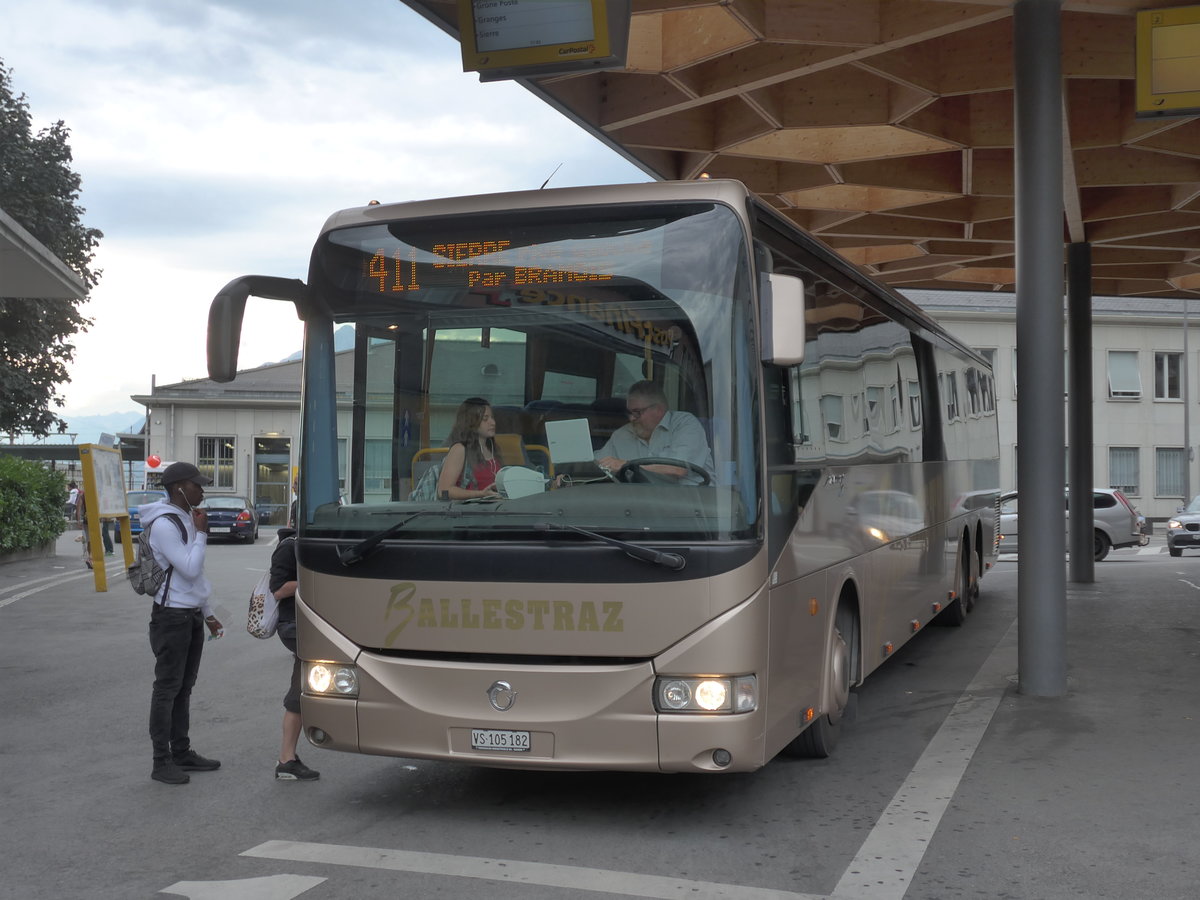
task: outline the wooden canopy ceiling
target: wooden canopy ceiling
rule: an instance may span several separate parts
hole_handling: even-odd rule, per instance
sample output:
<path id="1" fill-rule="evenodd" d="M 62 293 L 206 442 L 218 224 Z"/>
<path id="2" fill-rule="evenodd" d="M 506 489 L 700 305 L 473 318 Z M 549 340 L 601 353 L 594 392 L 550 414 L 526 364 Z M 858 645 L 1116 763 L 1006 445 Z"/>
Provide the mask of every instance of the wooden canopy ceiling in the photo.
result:
<path id="1" fill-rule="evenodd" d="M 1012 1 L 1004 0 L 634 0 L 627 69 L 529 80 L 527 86 L 653 175 L 661 178 L 734 177 L 875 277 L 900 288 L 1014 290 L 1014 153 Z M 1095 294 L 1200 297 L 1200 117 L 1140 120 L 1134 118 L 1135 11 L 1183 4 L 1124 0 L 1065 0 L 1062 15 L 1064 134 L 1064 242 L 1091 241 Z M 453 34 L 458 34 L 454 0 L 402 0 Z"/>

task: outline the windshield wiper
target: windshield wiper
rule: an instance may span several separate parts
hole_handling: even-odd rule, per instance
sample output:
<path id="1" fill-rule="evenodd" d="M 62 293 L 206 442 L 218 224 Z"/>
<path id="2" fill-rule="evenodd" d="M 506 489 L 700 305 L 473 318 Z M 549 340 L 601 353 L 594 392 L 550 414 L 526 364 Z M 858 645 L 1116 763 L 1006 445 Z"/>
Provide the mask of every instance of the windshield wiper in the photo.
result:
<path id="1" fill-rule="evenodd" d="M 630 557 L 666 567 L 674 571 L 681 571 L 686 565 L 686 559 L 680 554 L 662 551 L 618 539 L 569 524 L 551 523 L 538 523 L 533 526 L 535 531 L 571 531 L 601 542 L 620 548 Z"/>
<path id="2" fill-rule="evenodd" d="M 384 540 L 398 533 L 410 522 L 417 518 L 430 515 L 454 517 L 462 515 L 461 511 L 449 509 L 417 511 L 386 528 L 370 536 L 349 548 L 339 553 L 339 559 L 343 566 L 349 566 L 361 560 Z"/>

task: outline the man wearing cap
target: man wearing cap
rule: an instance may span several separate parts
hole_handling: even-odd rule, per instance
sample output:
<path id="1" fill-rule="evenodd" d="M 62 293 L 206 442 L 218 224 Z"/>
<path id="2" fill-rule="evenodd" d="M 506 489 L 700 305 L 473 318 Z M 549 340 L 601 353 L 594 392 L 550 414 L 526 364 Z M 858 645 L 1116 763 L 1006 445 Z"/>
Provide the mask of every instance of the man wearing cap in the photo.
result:
<path id="1" fill-rule="evenodd" d="M 158 563 L 168 574 L 154 599 L 149 628 L 149 641 L 156 660 L 149 723 L 153 752 L 152 779 L 169 784 L 187 784 L 190 771 L 215 771 L 221 763 L 201 756 L 190 746 L 190 695 L 195 682 L 204 645 L 204 625 L 215 638 L 223 631 L 210 605 L 211 585 L 203 573 L 208 535 L 207 511 L 197 508 L 204 500 L 203 486 L 212 482 L 191 463 L 177 462 L 165 468 L 161 483 L 169 498 L 138 508 L 143 528 L 150 529 L 149 542 Z"/>

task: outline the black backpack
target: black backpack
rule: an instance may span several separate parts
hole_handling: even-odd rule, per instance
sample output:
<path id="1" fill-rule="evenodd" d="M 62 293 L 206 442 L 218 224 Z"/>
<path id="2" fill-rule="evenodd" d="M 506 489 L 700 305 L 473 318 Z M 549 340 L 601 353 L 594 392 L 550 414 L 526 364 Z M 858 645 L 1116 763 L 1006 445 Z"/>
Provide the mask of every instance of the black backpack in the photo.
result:
<path id="1" fill-rule="evenodd" d="M 186 527 L 177 515 L 167 513 L 146 524 L 138 536 L 136 561 L 127 569 L 127 576 L 135 592 L 141 595 L 156 596 L 163 583 L 168 580 L 173 567 L 169 567 L 164 570 L 157 561 L 150 544 L 150 528 L 163 517 L 171 518 L 179 529 L 183 542 L 187 541 Z"/>

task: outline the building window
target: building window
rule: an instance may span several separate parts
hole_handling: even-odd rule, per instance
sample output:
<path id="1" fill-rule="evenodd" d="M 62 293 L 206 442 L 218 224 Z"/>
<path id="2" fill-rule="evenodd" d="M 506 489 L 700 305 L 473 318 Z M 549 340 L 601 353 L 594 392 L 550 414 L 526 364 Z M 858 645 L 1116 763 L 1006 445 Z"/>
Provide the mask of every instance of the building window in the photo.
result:
<path id="1" fill-rule="evenodd" d="M 939 385 L 945 405 L 947 422 L 954 422 L 960 418 L 960 414 L 957 379 L 957 372 L 948 372 L 939 375 Z"/>
<path id="2" fill-rule="evenodd" d="M 1182 354 L 1178 352 L 1155 352 L 1154 382 L 1154 400 L 1178 400 L 1182 398 L 1181 387 Z"/>
<path id="3" fill-rule="evenodd" d="M 982 413 L 995 412 L 995 394 L 994 381 L 996 370 L 996 348 L 975 348 L 975 352 L 987 360 L 990 372 L 982 371 L 977 372 L 977 377 Z"/>
<path id="4" fill-rule="evenodd" d="M 1109 451 L 1109 487 L 1118 490 L 1127 495 L 1135 496 L 1140 495 L 1139 447 L 1111 447 Z"/>
<path id="5" fill-rule="evenodd" d="M 198 437 L 197 467 L 201 473 L 212 479 L 213 487 L 217 489 L 232 489 L 234 485 L 234 460 L 235 438 L 231 436 L 223 437 Z"/>
<path id="6" fill-rule="evenodd" d="M 390 492 L 392 485 L 392 462 L 391 455 L 392 443 L 390 439 L 364 439 L 364 491 L 377 494 Z"/>
<path id="7" fill-rule="evenodd" d="M 1109 398 L 1115 398 L 1136 399 L 1141 397 L 1142 392 L 1140 374 L 1138 370 L 1138 351 L 1123 351 L 1109 350 L 1108 355 L 1108 366 Z"/>
<path id="8" fill-rule="evenodd" d="M 908 389 L 908 398 L 910 427 L 915 430 L 920 428 L 922 420 L 921 409 L 921 398 L 919 381 L 913 380 L 907 381 Z"/>
<path id="9" fill-rule="evenodd" d="M 868 426 L 872 431 L 879 432 L 884 431 L 883 414 L 883 387 L 868 387 L 865 395 L 867 420 Z"/>
<path id="10" fill-rule="evenodd" d="M 1163 497 L 1184 497 L 1184 450 L 1180 448 L 1160 448 L 1155 449 L 1156 458 L 1155 491 L 1156 496 Z"/>
<path id="11" fill-rule="evenodd" d="M 844 400 L 842 396 L 836 395 L 825 395 L 820 398 L 819 404 L 826 429 L 827 436 L 830 440 L 839 441 L 845 440 L 842 429 L 844 417 Z"/>
<path id="12" fill-rule="evenodd" d="M 965 384 L 967 397 L 968 413 L 973 417 L 979 416 L 983 410 L 983 406 L 980 371 L 973 366 L 969 366 L 965 371 Z"/>

